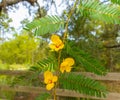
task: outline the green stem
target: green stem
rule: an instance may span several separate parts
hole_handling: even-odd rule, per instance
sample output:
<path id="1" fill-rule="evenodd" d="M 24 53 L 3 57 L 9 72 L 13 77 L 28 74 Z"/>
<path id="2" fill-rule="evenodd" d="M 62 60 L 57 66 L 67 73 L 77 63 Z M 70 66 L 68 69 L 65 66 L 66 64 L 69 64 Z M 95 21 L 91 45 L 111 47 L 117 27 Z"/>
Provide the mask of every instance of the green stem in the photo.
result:
<path id="1" fill-rule="evenodd" d="M 58 53 L 58 66 L 60 66 L 60 62 L 61 54 L 61 49 Z"/>
<path id="2" fill-rule="evenodd" d="M 68 32 L 67 34 L 68 30 L 68 25 L 71 17 L 75 10 L 76 6 L 79 1 L 80 0 L 76 0 L 73 7 L 71 9 L 69 15 L 68 13 L 68 18 L 66 22 L 64 35 L 63 36 L 63 41 L 65 44 L 65 39 L 67 38 Z"/>
<path id="3" fill-rule="evenodd" d="M 56 83 L 53 91 L 54 93 L 54 100 L 57 100 L 56 93 Z"/>
<path id="4" fill-rule="evenodd" d="M 71 9 L 69 15 L 68 13 L 68 18 L 66 22 L 64 35 L 63 36 L 63 42 L 65 45 L 65 40 L 66 40 L 68 33 L 67 35 L 68 29 L 68 24 L 72 15 L 73 14 L 77 4 L 79 1 L 80 0 L 76 0 L 73 7 Z M 58 69 L 57 73 L 56 73 L 59 78 L 59 73 L 60 75 L 59 70 L 60 63 L 61 53 L 61 49 L 58 53 Z M 53 92 L 54 92 L 54 100 L 57 100 L 56 93 L 56 88 L 57 88 L 59 84 L 58 81 L 55 85 Z"/>

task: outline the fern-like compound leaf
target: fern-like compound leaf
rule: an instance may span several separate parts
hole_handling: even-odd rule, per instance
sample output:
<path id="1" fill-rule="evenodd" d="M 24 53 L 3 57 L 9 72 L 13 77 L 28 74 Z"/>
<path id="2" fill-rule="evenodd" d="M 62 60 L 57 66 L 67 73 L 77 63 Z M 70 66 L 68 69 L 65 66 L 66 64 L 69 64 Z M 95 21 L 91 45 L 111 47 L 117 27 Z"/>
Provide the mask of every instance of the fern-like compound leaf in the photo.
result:
<path id="1" fill-rule="evenodd" d="M 67 46 L 68 50 L 67 48 L 67 53 L 72 57 L 75 59 L 76 63 L 80 64 L 81 65 L 85 68 L 86 71 L 94 73 L 98 75 L 105 75 L 107 70 L 106 69 L 102 64 L 100 61 L 93 57 L 89 54 L 85 52 L 84 51 L 79 49 L 79 48 L 74 45 L 76 44 L 72 44 L 71 46 L 70 42 Z"/>
<path id="2" fill-rule="evenodd" d="M 66 74 L 62 74 L 60 77 L 60 82 L 61 88 L 67 89 L 69 90 L 73 90 L 80 93 L 93 96 L 100 97 L 105 97 L 107 93 L 106 88 L 97 81 L 94 80 L 90 78 L 86 77 L 82 75 L 78 75 L 74 73 L 64 73 Z"/>
<path id="3" fill-rule="evenodd" d="M 58 31 L 59 31 L 59 30 L 64 28 L 64 20 L 61 18 L 55 15 L 56 16 L 46 16 L 42 18 L 35 20 L 32 22 L 28 24 L 27 24 L 25 29 L 26 29 L 33 32 L 35 36 L 36 35 L 38 35 L 36 36 L 41 35 L 39 36 L 47 34 L 48 33 L 52 33 Z"/>
<path id="4" fill-rule="evenodd" d="M 111 0 L 112 3 L 119 4 L 120 6 L 120 0 Z"/>
<path id="5" fill-rule="evenodd" d="M 43 71 L 49 70 L 53 72 L 54 72 L 57 67 L 56 60 L 53 58 L 48 58 L 50 57 L 46 58 L 42 60 L 37 63 L 39 68 Z"/>
<path id="6" fill-rule="evenodd" d="M 119 18 L 120 14 L 120 11 L 118 7 L 119 6 L 112 5 L 102 4 L 98 1 L 94 0 L 84 0 L 80 3 L 82 4 L 79 4 L 78 11 L 79 11 L 81 15 L 85 16 L 89 16 L 94 19 L 97 20 L 103 21 L 107 23 L 118 24 L 120 24 L 120 16 Z M 116 2 L 115 1 L 117 2 L 117 0 L 112 0 L 112 1 Z"/>

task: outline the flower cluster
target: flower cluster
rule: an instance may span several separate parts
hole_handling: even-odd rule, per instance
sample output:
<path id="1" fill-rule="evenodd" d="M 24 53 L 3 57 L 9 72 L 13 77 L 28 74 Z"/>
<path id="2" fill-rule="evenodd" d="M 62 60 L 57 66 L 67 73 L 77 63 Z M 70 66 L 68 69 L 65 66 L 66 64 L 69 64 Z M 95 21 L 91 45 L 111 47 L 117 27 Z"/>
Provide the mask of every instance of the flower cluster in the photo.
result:
<path id="1" fill-rule="evenodd" d="M 72 67 L 70 66 L 74 65 L 74 59 L 72 58 L 67 58 L 64 60 L 63 61 L 60 66 L 60 70 L 63 74 L 64 71 L 69 72 L 71 71 Z"/>
<path id="2" fill-rule="evenodd" d="M 44 82 L 46 85 L 46 89 L 49 90 L 50 90 L 54 87 L 55 83 L 56 81 L 57 83 L 58 77 L 57 76 L 53 76 L 52 72 L 48 71 L 47 70 L 44 74 Z"/>
<path id="3" fill-rule="evenodd" d="M 62 41 L 59 36 L 56 35 L 52 35 L 51 38 L 52 43 L 48 46 L 54 51 L 58 51 L 64 48 L 64 45 Z"/>
<path id="4" fill-rule="evenodd" d="M 44 74 L 44 83 L 46 84 L 46 88 L 47 90 L 51 90 L 55 85 L 55 81 L 56 83 L 58 79 L 58 77 L 53 75 L 52 72 L 48 71 L 47 70 Z M 49 46 L 52 50 L 57 52 L 58 51 L 64 48 L 64 45 L 62 41 L 59 36 L 55 35 L 52 35 L 51 40 L 52 42 Z M 59 67 L 60 67 L 60 72 L 63 73 L 66 71 L 66 72 L 70 72 L 72 68 L 72 66 L 73 66 L 75 62 L 73 58 L 68 58 L 64 59 L 62 63 L 61 63 Z"/>

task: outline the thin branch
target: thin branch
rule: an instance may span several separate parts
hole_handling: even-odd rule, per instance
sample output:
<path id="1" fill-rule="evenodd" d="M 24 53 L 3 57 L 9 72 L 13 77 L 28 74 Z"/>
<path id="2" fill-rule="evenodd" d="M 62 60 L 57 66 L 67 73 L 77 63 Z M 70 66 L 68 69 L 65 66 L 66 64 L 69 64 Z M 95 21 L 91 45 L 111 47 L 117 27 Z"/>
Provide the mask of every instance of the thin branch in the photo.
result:
<path id="1" fill-rule="evenodd" d="M 33 4 L 38 0 L 5 0 L 6 2 L 6 6 L 11 6 L 20 2 L 26 1 L 27 2 L 31 4 L 31 5 L 35 5 Z M 4 0 L 0 3 L 0 8 L 3 8 L 4 6 Z"/>
<path id="2" fill-rule="evenodd" d="M 105 46 L 105 48 L 119 48 L 120 46 L 120 44 L 116 45 L 108 46 Z"/>
<path id="3" fill-rule="evenodd" d="M 22 75 L 29 74 L 33 74 L 35 72 L 30 71 L 26 71 L 18 70 L 0 70 L 0 75 L 6 75 L 13 76 Z"/>
<path id="4" fill-rule="evenodd" d="M 37 7 L 38 5 L 38 10 L 39 18 L 41 18 L 42 17 L 40 4 L 39 5 L 38 1 L 36 1 Z"/>
<path id="5" fill-rule="evenodd" d="M 74 5 L 70 11 L 70 13 L 68 15 L 67 22 L 66 20 L 65 30 L 63 38 L 63 42 L 65 42 L 66 36 L 67 38 L 68 26 L 69 22 L 71 17 L 75 10 L 77 3 L 78 5 L 79 0 L 76 0 L 74 4 Z"/>

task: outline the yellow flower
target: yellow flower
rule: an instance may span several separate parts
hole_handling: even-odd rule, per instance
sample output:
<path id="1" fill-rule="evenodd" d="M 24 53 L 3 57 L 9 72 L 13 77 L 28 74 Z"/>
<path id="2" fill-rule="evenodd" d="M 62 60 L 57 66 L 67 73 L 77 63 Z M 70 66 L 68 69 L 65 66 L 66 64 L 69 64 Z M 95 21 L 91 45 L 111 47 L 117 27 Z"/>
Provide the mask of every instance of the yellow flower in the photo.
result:
<path id="1" fill-rule="evenodd" d="M 44 83 L 46 84 L 46 88 L 47 90 L 51 90 L 54 86 L 55 84 L 53 83 L 57 82 L 58 78 L 57 76 L 53 76 L 52 72 L 48 71 L 47 70 L 44 74 Z"/>
<path id="2" fill-rule="evenodd" d="M 64 60 L 63 61 L 60 66 L 60 70 L 63 74 L 64 71 L 69 72 L 71 71 L 72 67 L 70 66 L 74 65 L 74 59 L 72 58 L 67 58 Z"/>
<path id="3" fill-rule="evenodd" d="M 58 50 L 63 49 L 64 45 L 62 41 L 59 36 L 58 36 L 54 34 L 54 35 L 51 36 L 51 40 L 52 42 L 49 46 L 52 50 L 56 51 L 60 51 Z"/>

